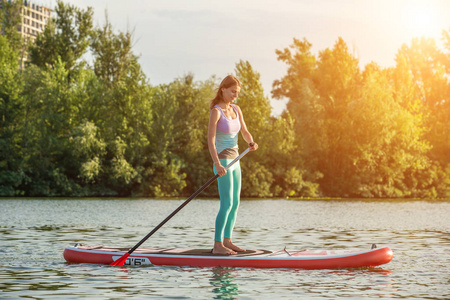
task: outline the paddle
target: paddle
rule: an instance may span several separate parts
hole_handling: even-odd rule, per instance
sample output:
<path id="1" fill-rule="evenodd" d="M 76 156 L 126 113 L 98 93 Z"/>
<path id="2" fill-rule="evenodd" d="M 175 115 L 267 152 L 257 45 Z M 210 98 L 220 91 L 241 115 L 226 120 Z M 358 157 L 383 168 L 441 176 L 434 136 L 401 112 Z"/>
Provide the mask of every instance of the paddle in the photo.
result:
<path id="1" fill-rule="evenodd" d="M 157 226 L 132 248 L 120 258 L 112 262 L 110 265 L 115 266 L 123 266 L 130 255 L 132 253 L 143 243 L 158 230 L 177 213 L 193 199 L 219 177 L 217 174 L 209 180 L 199 189 L 186 200 L 174 211 L 163 221 Z M 247 148 L 246 150 L 225 167 L 226 171 L 228 169 L 250 151 L 250 148 Z"/>

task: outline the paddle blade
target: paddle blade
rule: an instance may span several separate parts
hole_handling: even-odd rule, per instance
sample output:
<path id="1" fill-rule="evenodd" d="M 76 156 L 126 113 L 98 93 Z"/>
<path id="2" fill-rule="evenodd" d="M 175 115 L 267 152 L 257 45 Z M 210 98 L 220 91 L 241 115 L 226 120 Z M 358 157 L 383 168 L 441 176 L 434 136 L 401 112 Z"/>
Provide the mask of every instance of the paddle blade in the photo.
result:
<path id="1" fill-rule="evenodd" d="M 130 253 L 127 253 L 123 255 L 123 256 L 116 260 L 111 263 L 110 265 L 115 266 L 120 266 L 120 267 L 124 265 L 127 259 L 130 255 Z"/>

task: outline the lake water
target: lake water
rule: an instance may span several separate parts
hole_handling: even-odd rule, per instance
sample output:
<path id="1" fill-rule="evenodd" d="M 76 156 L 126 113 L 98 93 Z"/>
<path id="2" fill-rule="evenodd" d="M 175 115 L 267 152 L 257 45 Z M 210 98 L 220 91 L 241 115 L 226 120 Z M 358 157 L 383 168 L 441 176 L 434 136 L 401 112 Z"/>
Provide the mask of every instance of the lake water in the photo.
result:
<path id="1" fill-rule="evenodd" d="M 132 247 L 181 204 L 184 200 L 78 199 L 61 200 L 51 199 L 0 199 L 0 299 L 26 298 L 43 299 L 122 299 L 131 297 L 135 299 L 335 299 L 399 298 L 414 299 L 450 299 L 450 267 L 450 202 L 412 201 L 340 201 L 242 200 L 233 240 L 239 245 L 248 249 L 297 249 L 368 248 L 374 242 L 380 247 L 389 246 L 394 252 L 394 260 L 380 267 L 362 269 L 318 270 L 168 267 L 154 266 L 122 268 L 87 264 L 67 264 L 62 257 L 64 247 L 80 242 L 87 245 Z M 214 220 L 218 207 L 218 200 L 196 200 L 191 202 L 147 241 L 142 247 L 158 247 L 203 248 L 212 246 Z"/>

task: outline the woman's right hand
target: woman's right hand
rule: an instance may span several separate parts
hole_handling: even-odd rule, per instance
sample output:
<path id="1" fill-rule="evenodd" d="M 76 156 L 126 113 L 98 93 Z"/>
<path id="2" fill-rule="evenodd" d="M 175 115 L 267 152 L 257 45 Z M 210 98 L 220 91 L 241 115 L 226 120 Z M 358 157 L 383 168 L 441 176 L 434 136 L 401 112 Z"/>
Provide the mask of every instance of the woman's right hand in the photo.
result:
<path id="1" fill-rule="evenodd" d="M 216 164 L 215 167 L 216 167 L 216 171 L 219 176 L 222 176 L 226 174 L 227 172 L 225 168 L 226 167 L 224 167 L 220 164 Z"/>

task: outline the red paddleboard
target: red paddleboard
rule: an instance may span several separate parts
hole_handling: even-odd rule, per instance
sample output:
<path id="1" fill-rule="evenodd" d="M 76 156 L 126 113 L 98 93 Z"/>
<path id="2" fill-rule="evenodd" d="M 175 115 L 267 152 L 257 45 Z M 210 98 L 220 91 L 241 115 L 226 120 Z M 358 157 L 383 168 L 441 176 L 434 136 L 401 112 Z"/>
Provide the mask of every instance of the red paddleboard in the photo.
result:
<path id="1" fill-rule="evenodd" d="M 209 267 L 232 267 L 255 268 L 287 268 L 310 269 L 326 269 L 372 267 L 388 263 L 393 259 L 393 251 L 388 247 L 376 249 L 373 245 L 372 249 L 326 250 L 281 250 L 277 251 L 259 250 L 249 250 L 233 255 L 215 255 L 211 253 L 211 249 L 181 249 L 177 248 L 165 249 L 150 249 L 140 248 L 135 250 L 128 258 L 125 264 L 127 266 L 155 265 Z M 99 246 L 95 247 L 84 246 L 78 245 L 67 247 L 64 251 L 64 257 L 68 263 L 110 264 L 125 254 L 130 248 L 108 247 Z"/>

